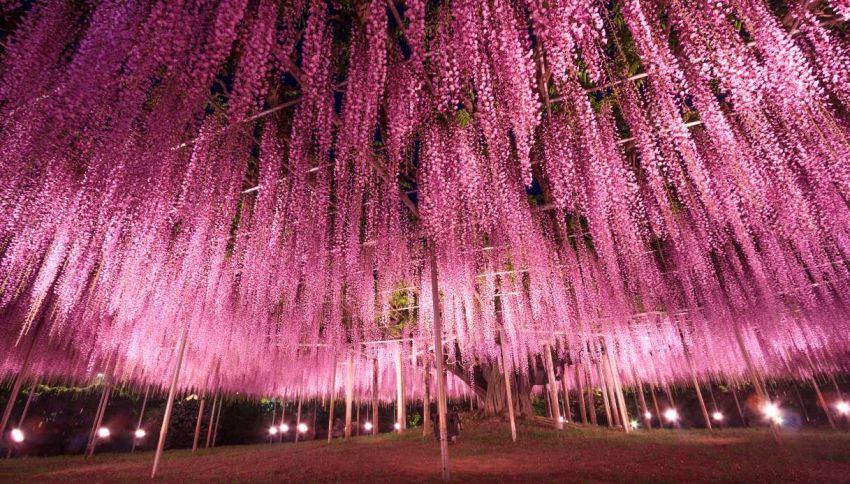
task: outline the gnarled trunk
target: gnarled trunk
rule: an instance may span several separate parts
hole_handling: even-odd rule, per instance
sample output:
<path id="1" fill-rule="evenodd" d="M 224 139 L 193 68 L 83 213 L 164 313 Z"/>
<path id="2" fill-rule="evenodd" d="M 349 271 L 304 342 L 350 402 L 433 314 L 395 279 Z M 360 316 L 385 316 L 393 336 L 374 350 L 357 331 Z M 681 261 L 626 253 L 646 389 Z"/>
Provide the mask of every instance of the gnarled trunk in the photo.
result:
<path id="1" fill-rule="evenodd" d="M 508 410 L 504 374 L 497 364 L 488 363 L 476 365 L 474 372 L 474 378 L 471 384 L 472 389 L 481 400 L 482 404 L 481 408 L 485 416 L 507 416 Z M 528 375 L 516 372 L 512 375 L 511 382 L 515 413 L 517 418 L 524 418 L 533 416 L 533 409 L 531 403 L 531 386 Z M 459 367 L 454 365 L 447 368 L 470 385 L 470 374 Z"/>

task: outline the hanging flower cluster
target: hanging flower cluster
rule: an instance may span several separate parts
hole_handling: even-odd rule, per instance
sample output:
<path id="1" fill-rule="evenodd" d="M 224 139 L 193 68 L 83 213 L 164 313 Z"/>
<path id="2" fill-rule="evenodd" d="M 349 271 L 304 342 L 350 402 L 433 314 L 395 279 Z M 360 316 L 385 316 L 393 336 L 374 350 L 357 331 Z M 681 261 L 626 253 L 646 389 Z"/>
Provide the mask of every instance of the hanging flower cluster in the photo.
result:
<path id="1" fill-rule="evenodd" d="M 434 298 L 439 299 L 448 359 L 459 376 L 450 380 L 449 391 L 459 396 L 474 366 L 502 361 L 525 373 L 548 342 L 562 364 L 609 364 L 624 382 L 666 383 L 699 378 L 797 377 L 810 372 L 847 370 L 850 291 L 850 77 L 849 3 L 835 0 L 816 10 L 809 2 L 786 1 L 782 17 L 762 0 L 454 0 L 442 2 L 217 0 L 142 3 L 102 2 L 2 2 L 4 19 L 13 27 L 0 52 L 0 342 L 0 374 L 16 373 L 31 350 L 31 372 L 79 381 L 101 371 L 159 385 L 167 382 L 182 333 L 188 341 L 179 385 L 263 394 L 324 395 L 343 386 L 348 353 L 355 351 L 357 393 L 370 394 L 374 364 L 381 380 L 381 398 L 391 399 L 399 351 L 412 393 L 425 392 L 420 370 L 433 346 Z M 437 256 L 440 294 L 431 293 L 430 255 Z"/>

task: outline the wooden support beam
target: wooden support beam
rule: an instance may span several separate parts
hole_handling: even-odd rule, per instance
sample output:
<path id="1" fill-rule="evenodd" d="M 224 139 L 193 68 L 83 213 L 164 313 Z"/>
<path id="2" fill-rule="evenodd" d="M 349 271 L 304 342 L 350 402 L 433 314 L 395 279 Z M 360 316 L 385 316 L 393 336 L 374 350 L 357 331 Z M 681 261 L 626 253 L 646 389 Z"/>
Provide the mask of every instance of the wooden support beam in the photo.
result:
<path id="1" fill-rule="evenodd" d="M 504 376 L 504 382 L 506 390 L 506 396 L 511 432 L 512 442 L 516 442 L 517 436 L 515 414 L 512 391 L 512 381 L 511 377 L 513 373 L 513 367 L 506 346 L 505 334 L 500 321 L 499 334 L 501 362 L 502 367 L 501 370 Z"/>
<path id="2" fill-rule="evenodd" d="M 562 367 L 562 388 L 563 392 L 564 418 L 567 422 L 573 422 L 574 420 L 571 414 L 569 395 L 569 387 L 567 374 L 567 367 L 565 363 Z"/>
<path id="3" fill-rule="evenodd" d="M 447 423 L 446 378 L 444 364 L 442 329 L 442 319 L 439 295 L 436 249 L 432 246 L 430 255 L 431 281 L 433 312 L 433 323 L 434 353 L 437 378 L 437 396 L 440 436 L 441 466 L 441 477 L 443 482 L 448 482 L 450 478 L 448 446 Z"/>
<path id="4" fill-rule="evenodd" d="M 616 405 L 616 408 L 619 413 L 619 417 L 625 432 L 628 433 L 631 431 L 631 424 L 626 403 L 621 381 L 618 367 L 612 353 L 608 350 L 610 346 L 606 345 L 607 365 L 611 377 Z"/>
<path id="5" fill-rule="evenodd" d="M 544 361 L 546 368 L 548 380 L 548 386 L 547 384 L 552 415 L 554 422 L 554 427 L 559 430 L 563 430 L 563 422 L 561 416 L 558 398 L 558 390 L 556 385 L 553 361 L 551 351 L 551 346 L 549 343 L 545 343 L 543 349 L 544 357 Z"/>
<path id="6" fill-rule="evenodd" d="M 583 377 L 583 373 L 582 367 L 580 363 L 576 362 L 575 365 L 575 373 L 577 386 L 577 390 L 579 401 L 579 412 L 582 424 L 587 424 L 588 422 L 585 398 L 584 392 Z"/>
<path id="7" fill-rule="evenodd" d="M 590 419 L 592 425 L 598 425 L 594 392 L 590 370 L 590 366 L 585 368 L 585 374 L 587 385 L 587 401 Z"/>
<path id="8" fill-rule="evenodd" d="M 614 420 L 620 420 L 616 417 L 616 413 L 612 412 L 610 397 L 607 382 L 607 378 L 602 368 L 602 360 L 600 359 L 596 366 L 597 373 L 600 380 L 600 385 L 602 390 L 602 394 L 607 423 L 609 427 L 613 427 L 619 423 Z"/>

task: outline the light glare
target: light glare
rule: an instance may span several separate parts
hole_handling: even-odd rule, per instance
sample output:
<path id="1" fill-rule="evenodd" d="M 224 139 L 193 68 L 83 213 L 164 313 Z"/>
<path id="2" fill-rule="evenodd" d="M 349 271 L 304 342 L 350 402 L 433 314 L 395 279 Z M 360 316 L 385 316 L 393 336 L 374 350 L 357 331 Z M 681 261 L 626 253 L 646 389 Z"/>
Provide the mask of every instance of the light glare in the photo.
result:
<path id="1" fill-rule="evenodd" d="M 273 426 L 269 428 L 269 434 L 271 435 L 275 435 L 277 434 L 279 430 L 278 427 Z"/>
<path id="2" fill-rule="evenodd" d="M 140 428 L 135 431 L 135 437 L 138 438 L 144 438 L 146 435 L 146 431 L 143 429 Z"/>
<path id="3" fill-rule="evenodd" d="M 651 419 L 652 417 L 652 413 L 648 411 L 646 413 L 645 411 L 644 417 L 647 419 Z"/>
<path id="4" fill-rule="evenodd" d="M 712 418 L 716 421 L 722 421 L 724 417 L 722 413 L 718 411 L 717 411 L 712 414 Z"/>
<path id="5" fill-rule="evenodd" d="M 770 419 L 775 421 L 780 418 L 780 409 L 776 404 L 772 403 L 768 403 L 762 409 L 764 414 Z"/>
<path id="6" fill-rule="evenodd" d="M 24 434 L 21 429 L 16 428 L 11 430 L 11 436 L 12 440 L 16 443 L 20 443 L 24 441 Z"/>
<path id="7" fill-rule="evenodd" d="M 400 430 L 401 428 L 401 424 L 398 422 L 397 421 L 394 425 L 394 427 L 396 430 Z"/>
<path id="8" fill-rule="evenodd" d="M 289 425 L 284 423 L 279 426 L 279 429 L 281 433 L 285 433 L 289 431 Z"/>
<path id="9" fill-rule="evenodd" d="M 308 426 L 304 423 L 299 423 L 297 427 L 299 432 L 302 433 L 306 433 L 308 429 Z"/>
<path id="10" fill-rule="evenodd" d="M 677 411 L 677 410 L 670 408 L 672 409 L 667 409 L 664 413 L 664 417 L 669 421 L 675 421 L 679 419 L 679 415 Z"/>
<path id="11" fill-rule="evenodd" d="M 364 425 L 364 429 L 368 431 L 371 431 L 373 427 L 372 423 L 370 422 L 366 422 Z"/>
<path id="12" fill-rule="evenodd" d="M 99 437 L 104 439 L 110 437 L 111 433 L 109 429 L 105 427 L 100 427 L 97 431 L 98 438 Z"/>
<path id="13" fill-rule="evenodd" d="M 839 413 L 846 415 L 846 414 L 850 413 L 850 403 L 849 403 L 845 401 L 842 401 L 838 403 L 837 402 L 836 407 Z"/>

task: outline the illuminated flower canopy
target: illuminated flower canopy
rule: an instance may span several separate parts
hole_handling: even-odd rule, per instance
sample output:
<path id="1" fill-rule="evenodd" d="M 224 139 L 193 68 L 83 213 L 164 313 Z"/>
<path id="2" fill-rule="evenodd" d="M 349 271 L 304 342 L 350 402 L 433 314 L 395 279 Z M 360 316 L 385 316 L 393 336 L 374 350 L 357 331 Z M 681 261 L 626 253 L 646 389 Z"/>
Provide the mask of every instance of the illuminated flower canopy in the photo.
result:
<path id="1" fill-rule="evenodd" d="M 382 380 L 391 381 L 397 351 L 414 367 L 433 342 L 429 250 L 436 251 L 448 359 L 462 369 L 498 358 L 500 340 L 520 372 L 547 340 L 563 362 L 596 361 L 603 350 L 615 358 L 623 378 L 662 382 L 687 378 L 689 363 L 702 378 L 743 376 L 747 358 L 766 376 L 848 368 L 850 284 L 850 48 L 847 0 L 770 2 L 759 0 L 406 0 L 336 1 L 210 0 L 142 2 L 2 2 L 12 33 L 3 39 L 0 90 L 0 333 L 2 373 L 17 372 L 29 341 L 35 337 L 33 372 L 81 380 L 103 370 L 133 381 L 166 384 L 180 333 L 189 328 L 181 388 L 215 386 L 258 395 L 324 392 L 353 349 L 358 391 L 369 391 L 373 358 L 378 359 Z M 415 393 L 423 384 L 410 378 Z"/>

